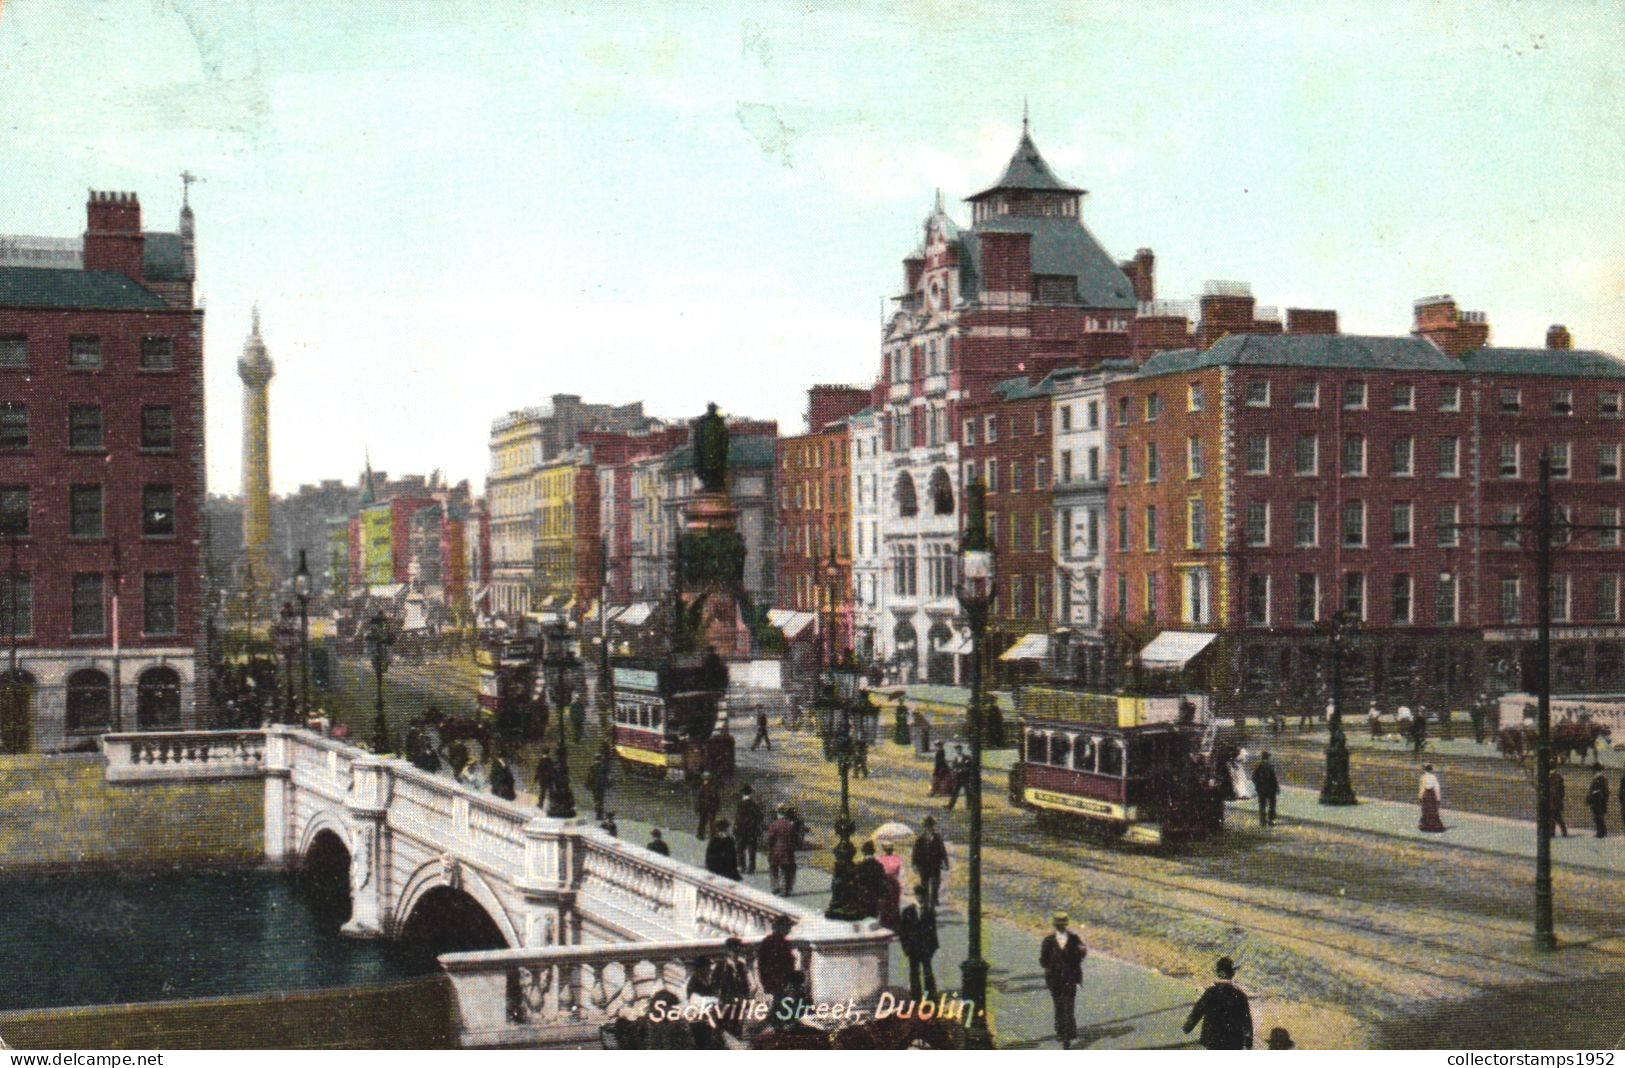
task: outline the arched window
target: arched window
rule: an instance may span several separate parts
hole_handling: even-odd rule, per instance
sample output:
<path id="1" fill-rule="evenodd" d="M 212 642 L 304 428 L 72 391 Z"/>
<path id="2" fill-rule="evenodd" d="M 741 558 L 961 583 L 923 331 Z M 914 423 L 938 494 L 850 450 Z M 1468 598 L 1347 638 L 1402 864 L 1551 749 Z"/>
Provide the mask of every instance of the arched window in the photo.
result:
<path id="1" fill-rule="evenodd" d="M 915 487 L 911 475 L 906 471 L 899 474 L 896 486 L 896 496 L 899 515 L 903 517 L 911 517 L 918 514 L 918 505 Z"/>
<path id="2" fill-rule="evenodd" d="M 932 623 L 927 635 L 928 645 L 927 678 L 929 682 L 949 685 L 953 684 L 954 655 L 951 650 L 955 643 L 952 629 L 940 619 Z"/>
<path id="3" fill-rule="evenodd" d="M 14 672 L 0 672 L 0 753 L 27 753 L 31 748 L 32 724 L 36 681 L 30 673 L 20 670 Z M 18 692 L 13 696 L 14 689 Z"/>
<path id="4" fill-rule="evenodd" d="M 933 471 L 930 482 L 930 493 L 934 515 L 954 515 L 955 504 L 954 493 L 951 481 L 945 469 L 940 466 Z"/>
<path id="5" fill-rule="evenodd" d="M 107 674 L 95 669 L 83 669 L 70 675 L 67 681 L 67 701 L 66 718 L 67 730 L 74 731 L 104 729 L 111 724 L 111 687 Z"/>
<path id="6" fill-rule="evenodd" d="M 907 620 L 900 620 L 894 630 L 895 660 L 900 670 L 905 671 L 904 682 L 913 682 L 918 671 L 918 636 L 914 625 Z"/>
<path id="7" fill-rule="evenodd" d="M 139 729 L 158 729 L 179 727 L 181 723 L 180 708 L 180 678 L 176 671 L 166 666 L 149 668 L 138 677 L 137 721 Z"/>

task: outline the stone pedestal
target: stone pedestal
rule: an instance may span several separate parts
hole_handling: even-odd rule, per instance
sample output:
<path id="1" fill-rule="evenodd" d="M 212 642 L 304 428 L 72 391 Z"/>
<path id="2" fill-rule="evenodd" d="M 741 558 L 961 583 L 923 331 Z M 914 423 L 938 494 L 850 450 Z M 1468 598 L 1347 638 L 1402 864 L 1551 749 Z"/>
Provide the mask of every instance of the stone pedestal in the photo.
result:
<path id="1" fill-rule="evenodd" d="M 737 594 L 741 577 L 727 558 L 726 548 L 738 546 L 737 569 L 743 570 L 743 548 L 738 530 L 738 512 L 727 493 L 703 491 L 683 508 L 684 532 L 692 545 L 706 545 L 708 552 L 704 566 L 713 570 L 700 581 L 691 583 L 685 576 L 685 606 L 701 596 L 705 597 L 703 628 L 698 649 L 714 648 L 723 661 L 749 659 L 751 652 L 750 633 L 742 618 Z M 684 561 L 685 569 L 692 564 Z"/>

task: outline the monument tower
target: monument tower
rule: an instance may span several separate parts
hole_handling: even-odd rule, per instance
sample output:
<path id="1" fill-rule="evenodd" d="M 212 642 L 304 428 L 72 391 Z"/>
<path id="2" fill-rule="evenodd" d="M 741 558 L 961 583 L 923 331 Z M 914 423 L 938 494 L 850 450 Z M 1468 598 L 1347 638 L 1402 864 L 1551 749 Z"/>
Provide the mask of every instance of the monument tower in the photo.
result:
<path id="1" fill-rule="evenodd" d="M 261 605 L 270 602 L 275 583 L 270 564 L 270 472 L 269 467 L 268 386 L 275 372 L 261 334 L 259 310 L 256 304 L 253 312 L 251 332 L 244 344 L 242 355 L 238 362 L 238 372 L 243 384 L 242 457 L 241 483 L 244 557 L 244 571 L 239 577 L 240 588 L 257 603 L 250 610 L 256 612 Z"/>

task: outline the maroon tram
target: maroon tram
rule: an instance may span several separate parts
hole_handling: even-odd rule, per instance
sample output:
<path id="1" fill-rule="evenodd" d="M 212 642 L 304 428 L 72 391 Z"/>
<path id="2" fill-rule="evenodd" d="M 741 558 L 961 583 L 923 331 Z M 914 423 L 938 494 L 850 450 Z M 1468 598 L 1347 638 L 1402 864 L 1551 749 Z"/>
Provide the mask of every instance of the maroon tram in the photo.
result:
<path id="1" fill-rule="evenodd" d="M 734 741 L 727 729 L 722 700 L 727 690 L 728 668 L 715 656 L 674 656 L 663 659 L 623 659 L 613 666 L 615 690 L 614 746 L 617 757 L 630 768 L 661 777 L 674 773 L 683 778 L 697 778 L 705 771 L 719 778 L 731 775 L 734 769 Z"/>
<path id="2" fill-rule="evenodd" d="M 1225 791 L 1203 728 L 1209 721 L 1207 698 L 1199 695 L 1150 696 L 1084 693 L 1036 686 L 1022 691 L 1016 698 L 1021 728 L 1019 758 L 1011 773 L 1011 800 L 1038 813 L 1042 821 L 1062 820 L 1077 822 L 1100 836 L 1153 845 L 1210 835 L 1222 826 Z"/>

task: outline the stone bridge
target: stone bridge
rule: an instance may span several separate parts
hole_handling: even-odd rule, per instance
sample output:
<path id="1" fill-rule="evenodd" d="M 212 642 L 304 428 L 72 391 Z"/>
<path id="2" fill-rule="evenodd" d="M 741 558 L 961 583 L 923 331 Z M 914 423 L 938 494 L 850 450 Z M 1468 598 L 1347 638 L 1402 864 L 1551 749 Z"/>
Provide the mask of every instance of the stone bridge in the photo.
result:
<path id="1" fill-rule="evenodd" d="M 889 933 L 874 924 L 833 922 L 790 902 L 618 840 L 585 823 L 541 817 L 534 809 L 468 790 L 448 776 L 426 773 L 397 758 L 379 756 L 308 730 L 272 725 L 262 731 L 180 732 L 107 735 L 103 741 L 108 781 L 131 784 L 255 776 L 265 780 L 265 856 L 268 863 L 299 869 L 318 855 L 348 857 L 351 915 L 342 930 L 355 937 L 400 937 L 425 900 L 452 897 L 479 907 L 508 948 L 439 957 L 457 995 L 463 1044 L 477 1046 L 596 1043 L 599 1027 L 662 986 L 682 997 L 691 960 L 723 951 L 731 937 L 744 941 L 747 956 L 779 915 L 791 917 L 812 1001 L 870 1000 L 886 985 Z"/>

